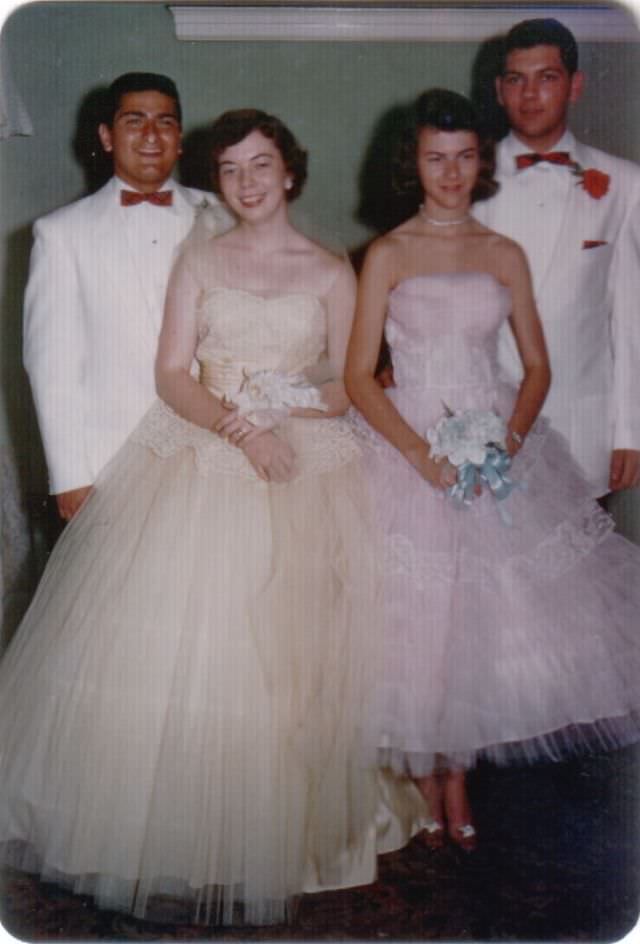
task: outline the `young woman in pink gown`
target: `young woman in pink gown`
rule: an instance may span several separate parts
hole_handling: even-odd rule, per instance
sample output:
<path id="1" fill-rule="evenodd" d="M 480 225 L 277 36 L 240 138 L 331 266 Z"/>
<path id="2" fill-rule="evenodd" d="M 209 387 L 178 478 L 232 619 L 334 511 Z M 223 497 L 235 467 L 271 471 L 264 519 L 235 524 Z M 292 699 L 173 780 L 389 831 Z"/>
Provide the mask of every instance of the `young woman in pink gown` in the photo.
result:
<path id="1" fill-rule="evenodd" d="M 640 618 L 640 549 L 614 534 L 611 518 L 594 502 L 561 437 L 551 431 L 540 414 L 551 377 L 525 256 L 518 245 L 478 224 L 470 214 L 472 200 L 495 193 L 490 157 L 470 102 L 455 93 L 433 89 L 420 97 L 397 166 L 399 181 L 424 201 L 414 216 L 372 244 L 365 261 L 346 371 L 347 389 L 362 415 L 355 420 L 369 453 L 367 464 L 385 544 L 385 659 L 369 730 L 383 764 L 412 776 L 428 800 L 435 820 L 426 840 L 436 846 L 448 838 L 469 850 L 477 841 L 465 788 L 465 771 L 480 755 L 499 763 L 561 758 L 581 749 L 608 749 L 639 739 Z M 436 462 L 425 437 L 447 410 L 493 410 L 504 418 L 512 478 L 520 484 L 501 505 L 512 521 L 505 524 L 495 497 L 487 487 L 460 507 L 447 492 L 457 480 L 457 470 L 446 458 Z M 498 332 L 508 319 L 518 344 L 525 374 L 518 390 L 501 378 L 496 355 Z M 373 377 L 383 331 L 392 353 L 395 385 L 384 390 Z"/>

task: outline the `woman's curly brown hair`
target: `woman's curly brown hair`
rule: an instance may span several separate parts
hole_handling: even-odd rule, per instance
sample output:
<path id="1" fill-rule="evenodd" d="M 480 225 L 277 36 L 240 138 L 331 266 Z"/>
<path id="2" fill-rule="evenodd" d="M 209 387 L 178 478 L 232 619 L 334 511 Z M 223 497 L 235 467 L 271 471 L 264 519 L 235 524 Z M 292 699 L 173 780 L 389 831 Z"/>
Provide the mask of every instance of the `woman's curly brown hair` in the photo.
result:
<path id="1" fill-rule="evenodd" d="M 291 201 L 297 198 L 301 192 L 307 177 L 307 152 L 300 146 L 292 133 L 279 118 L 256 109 L 239 109 L 228 111 L 219 116 L 212 125 L 210 142 L 212 162 L 212 185 L 215 193 L 221 194 L 219 175 L 219 159 L 223 151 L 241 141 L 254 131 L 258 131 L 274 142 L 282 157 L 286 169 L 291 178 L 292 186 L 286 193 L 286 200 Z"/>
<path id="2" fill-rule="evenodd" d="M 483 128 L 473 105 L 466 97 L 445 89 L 434 88 L 420 94 L 413 107 L 410 122 L 403 134 L 393 161 L 393 185 L 397 193 L 407 196 L 415 195 L 416 205 L 423 199 L 423 191 L 417 169 L 417 147 L 419 131 L 427 127 L 442 131 L 471 131 L 478 136 L 480 165 L 477 181 L 471 195 L 472 202 L 489 198 L 497 192 L 499 185 L 494 178 L 495 164 L 495 152 L 494 143 Z"/>

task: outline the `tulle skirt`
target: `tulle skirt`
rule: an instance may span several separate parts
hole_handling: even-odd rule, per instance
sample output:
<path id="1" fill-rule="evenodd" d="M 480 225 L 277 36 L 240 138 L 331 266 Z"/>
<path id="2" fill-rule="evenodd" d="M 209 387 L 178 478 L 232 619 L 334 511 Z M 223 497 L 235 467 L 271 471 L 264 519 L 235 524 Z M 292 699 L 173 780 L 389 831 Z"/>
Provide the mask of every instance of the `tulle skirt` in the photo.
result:
<path id="1" fill-rule="evenodd" d="M 424 776 L 442 766 L 469 767 L 481 756 L 499 763 L 562 759 L 578 751 L 610 749 L 640 739 L 640 549 L 614 533 L 612 519 L 594 502 L 561 437 L 542 418 L 530 433 L 512 466 L 511 476 L 521 484 L 502 504 L 512 523 L 503 522 L 495 498 L 486 491 L 469 506 L 455 507 L 451 499 L 422 480 L 399 454 L 358 417 L 353 421 L 367 452 L 366 466 L 385 542 L 384 587 L 386 628 L 383 672 L 368 725 L 368 739 L 380 749 L 381 761 L 396 770 Z M 474 389 L 467 404 L 445 391 L 390 390 L 389 394 L 413 428 L 424 431 L 438 420 L 448 399 L 460 406 L 496 408 L 503 416 L 510 416 L 515 392 L 502 385 L 488 392 L 484 405 Z"/>
<path id="2" fill-rule="evenodd" d="M 358 452 L 342 421 L 289 420 L 289 432 L 300 455 L 297 479 L 282 486 L 259 481 L 239 451 L 183 422 L 159 404 L 102 475 L 93 494 L 60 538 L 28 614 L 0 669 L 0 832 L 4 860 L 94 895 L 99 905 L 147 916 L 155 896 L 170 894 L 191 899 L 195 921 L 265 923 L 286 919 L 293 896 L 301 892 L 374 880 L 376 847 L 389 850 L 405 843 L 425 810 L 410 784 L 380 780 L 362 749 L 362 730 L 380 654 L 376 546 Z"/>

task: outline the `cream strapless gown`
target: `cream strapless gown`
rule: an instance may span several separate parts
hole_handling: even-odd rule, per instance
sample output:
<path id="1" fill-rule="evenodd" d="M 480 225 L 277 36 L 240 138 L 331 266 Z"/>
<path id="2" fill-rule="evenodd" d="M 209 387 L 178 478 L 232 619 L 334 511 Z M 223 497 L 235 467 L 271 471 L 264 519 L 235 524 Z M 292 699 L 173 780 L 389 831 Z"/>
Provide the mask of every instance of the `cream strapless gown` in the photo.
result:
<path id="1" fill-rule="evenodd" d="M 362 477 L 360 449 L 343 419 L 288 419 L 281 430 L 297 454 L 296 477 L 287 485 L 261 482 L 240 450 L 184 420 L 158 401 L 99 479 L 95 492 L 59 540 L 31 607 L 0 669 L 0 832 L 4 860 L 94 895 L 99 905 L 148 917 L 155 895 L 167 893 L 192 898 L 194 920 L 263 923 L 285 919 L 291 897 L 300 892 L 373 881 L 376 852 L 406 843 L 424 811 L 412 784 L 381 779 L 363 753 L 360 734 L 377 671 L 379 644 L 376 543 Z M 327 343 L 326 314 L 320 299 L 304 294 L 265 299 L 239 290 L 209 291 L 201 308 L 198 356 L 202 381 L 219 394 L 234 394 L 246 370 L 300 371 L 324 357 Z"/>

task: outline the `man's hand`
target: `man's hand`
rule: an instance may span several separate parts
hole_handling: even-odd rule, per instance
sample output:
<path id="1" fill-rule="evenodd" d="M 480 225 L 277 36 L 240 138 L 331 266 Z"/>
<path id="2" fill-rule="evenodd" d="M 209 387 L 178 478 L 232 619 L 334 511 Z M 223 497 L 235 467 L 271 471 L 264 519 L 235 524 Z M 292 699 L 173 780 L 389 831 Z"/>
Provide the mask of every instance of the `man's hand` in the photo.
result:
<path id="1" fill-rule="evenodd" d="M 60 493 L 55 496 L 58 510 L 60 516 L 65 522 L 70 520 L 78 511 L 93 490 L 93 486 L 86 486 Z"/>
<path id="2" fill-rule="evenodd" d="M 612 492 L 634 487 L 637 487 L 640 483 L 640 450 L 618 449 L 613 451 L 611 459 L 609 487 Z"/>

